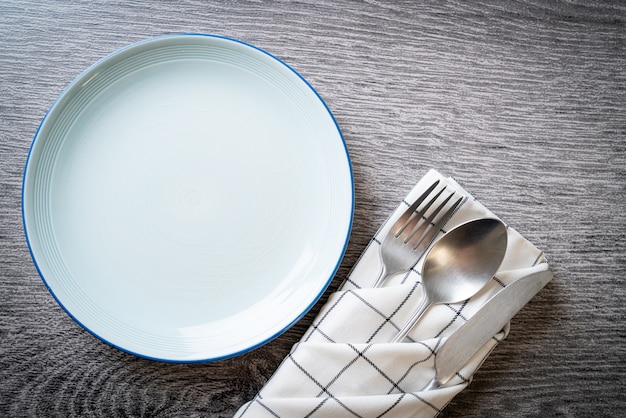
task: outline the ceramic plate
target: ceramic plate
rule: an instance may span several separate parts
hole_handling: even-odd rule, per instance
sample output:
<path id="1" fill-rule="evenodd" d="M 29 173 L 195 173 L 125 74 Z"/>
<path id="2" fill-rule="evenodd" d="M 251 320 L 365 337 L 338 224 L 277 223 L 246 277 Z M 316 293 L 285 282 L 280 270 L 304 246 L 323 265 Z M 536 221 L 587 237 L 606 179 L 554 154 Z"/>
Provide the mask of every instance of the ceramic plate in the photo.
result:
<path id="1" fill-rule="evenodd" d="M 38 271 L 54 297 L 72 318 L 101 340 L 135 355 L 164 361 L 187 362 L 216 360 L 249 351 L 285 331 L 318 300 L 336 271 L 349 237 L 353 210 L 353 182 L 347 149 L 332 114 L 311 86 L 289 66 L 262 50 L 235 40 L 206 35 L 177 35 L 150 39 L 120 50 L 89 68 L 64 91 L 45 116 L 34 139 L 26 166 L 23 189 L 23 216 L 28 243 Z"/>

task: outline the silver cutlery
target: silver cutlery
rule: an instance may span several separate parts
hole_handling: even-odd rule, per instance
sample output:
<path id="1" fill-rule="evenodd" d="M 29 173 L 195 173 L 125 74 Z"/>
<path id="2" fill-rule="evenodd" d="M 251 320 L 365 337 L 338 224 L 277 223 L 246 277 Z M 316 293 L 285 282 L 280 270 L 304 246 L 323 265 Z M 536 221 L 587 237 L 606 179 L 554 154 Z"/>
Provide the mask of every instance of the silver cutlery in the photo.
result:
<path id="1" fill-rule="evenodd" d="M 424 290 L 423 300 L 416 310 L 391 342 L 401 342 L 411 330 L 430 306 L 437 303 L 455 303 L 469 298 L 481 289 L 493 276 L 497 271 L 505 255 L 507 244 L 507 227 L 497 219 L 485 218 L 471 221 L 463 224 L 450 231 L 439 240 L 435 244 L 427 254 L 422 267 L 422 283 Z"/>
<path id="2" fill-rule="evenodd" d="M 393 225 L 391 229 L 382 242 L 380 248 L 380 254 L 382 265 L 377 280 L 373 286 L 374 288 L 382 286 L 386 279 L 391 276 L 403 272 L 408 272 L 419 260 L 436 237 L 438 233 L 452 215 L 463 199 L 462 197 L 455 201 L 445 212 L 441 213 L 455 193 L 450 194 L 434 209 L 428 213 L 429 210 L 445 190 L 445 186 L 432 196 L 431 195 L 439 183 L 438 179 L 407 209 Z M 420 208 L 421 204 L 428 199 L 428 201 Z"/>
<path id="3" fill-rule="evenodd" d="M 506 323 L 544 287 L 553 277 L 552 272 L 546 270 L 529 274 L 508 285 L 488 300 L 470 319 L 448 338 L 437 352 L 435 359 L 436 376 L 422 390 L 430 390 L 439 388 L 447 382 L 464 367 L 467 362 L 486 344 L 489 339 L 502 330 Z"/>

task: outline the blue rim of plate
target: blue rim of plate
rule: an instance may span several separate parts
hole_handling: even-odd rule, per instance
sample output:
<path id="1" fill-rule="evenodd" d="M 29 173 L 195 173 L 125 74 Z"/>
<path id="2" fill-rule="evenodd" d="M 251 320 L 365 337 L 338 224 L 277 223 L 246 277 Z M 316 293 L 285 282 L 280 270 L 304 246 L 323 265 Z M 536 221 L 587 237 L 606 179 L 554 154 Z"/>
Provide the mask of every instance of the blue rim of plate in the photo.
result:
<path id="1" fill-rule="evenodd" d="M 22 221 L 27 246 L 35 267 L 44 284 L 54 299 L 67 315 L 82 328 L 97 339 L 114 348 L 137 357 L 167 363 L 189 364 L 212 362 L 235 357 L 252 351 L 264 345 L 280 336 L 306 315 L 319 300 L 327 289 L 338 270 L 347 248 L 353 224 L 355 200 L 354 176 L 350 157 L 344 137 L 334 116 L 326 103 L 315 89 L 307 80 L 288 64 L 274 55 L 258 47 L 243 41 L 225 36 L 205 33 L 175 33 L 166 35 L 151 37 L 122 47 L 95 62 L 82 72 L 69 84 L 65 87 L 45 113 L 35 133 L 27 155 L 23 173 L 21 195 L 22 203 L 21 207 Z M 51 288 L 39 265 L 32 248 L 31 241 L 26 223 L 25 204 L 24 206 L 25 183 L 32 152 L 43 125 L 50 113 L 69 90 L 87 74 L 90 70 L 113 57 L 131 48 L 161 39 L 172 38 L 176 37 L 207 37 L 235 43 L 254 49 L 279 63 L 300 79 L 310 90 L 324 107 L 335 126 L 342 143 L 348 168 L 351 191 L 351 205 L 346 234 L 343 245 L 336 262 L 320 291 L 312 300 L 310 304 L 304 308 L 298 316 L 281 329 L 263 340 L 244 349 L 226 355 L 192 360 L 162 358 L 143 354 L 123 347 L 105 339 L 80 321 L 61 301 Z"/>

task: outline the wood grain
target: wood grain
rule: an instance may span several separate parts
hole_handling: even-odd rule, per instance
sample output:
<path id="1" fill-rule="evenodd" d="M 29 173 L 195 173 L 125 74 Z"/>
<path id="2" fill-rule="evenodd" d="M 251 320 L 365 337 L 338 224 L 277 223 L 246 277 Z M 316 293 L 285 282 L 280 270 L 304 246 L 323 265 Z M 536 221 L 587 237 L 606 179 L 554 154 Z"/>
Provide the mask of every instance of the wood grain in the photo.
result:
<path id="1" fill-rule="evenodd" d="M 353 232 L 343 263 L 329 291 L 335 290 L 380 224 L 416 181 L 431 167 L 453 176 L 469 191 L 547 253 L 557 277 L 513 319 L 511 335 L 494 351 L 470 385 L 443 412 L 442 417 L 621 416 L 626 405 L 626 334 L 625 330 L 626 220 L 626 6 L 623 2 L 495 1 L 468 2 L 360 1 L 179 1 L 175 2 L 3 0 L 0 9 L 0 416 L 15 417 L 51 416 L 228 417 L 255 394 L 306 329 L 320 305 L 285 334 L 251 353 L 217 363 L 188 365 L 164 364 L 136 358 L 103 344 L 82 330 L 58 307 L 42 283 L 30 259 L 22 229 L 20 201 L 23 168 L 32 138 L 43 115 L 64 87 L 90 64 L 120 47 L 154 35 L 183 32 L 212 33 L 236 38 L 259 46 L 289 63 L 317 89 L 336 117 L 346 140 L 354 168 L 356 202 Z"/>

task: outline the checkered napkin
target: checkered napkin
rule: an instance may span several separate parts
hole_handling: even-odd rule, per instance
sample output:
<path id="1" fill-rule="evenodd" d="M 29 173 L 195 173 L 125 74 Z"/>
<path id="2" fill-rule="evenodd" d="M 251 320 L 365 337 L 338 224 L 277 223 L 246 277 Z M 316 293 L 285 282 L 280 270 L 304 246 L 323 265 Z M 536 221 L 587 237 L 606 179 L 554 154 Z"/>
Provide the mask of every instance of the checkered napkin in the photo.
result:
<path id="1" fill-rule="evenodd" d="M 403 343 L 389 343 L 423 298 L 420 274 L 422 259 L 408 274 L 391 277 L 382 288 L 371 289 L 381 267 L 379 247 L 389 228 L 405 209 L 437 179 L 450 191 L 466 196 L 462 204 L 439 234 L 472 219 L 495 216 L 466 192 L 452 178 L 445 178 L 432 169 L 421 180 L 377 233 L 339 290 L 332 294 L 308 330 L 253 400 L 242 406 L 234 417 L 244 418 L 285 417 L 435 417 L 460 392 L 468 385 L 473 375 L 492 350 L 509 332 L 508 325 L 485 345 L 454 378 L 441 388 L 428 391 L 422 390 L 434 376 L 434 355 L 446 338 L 462 325 L 493 295 L 509 283 L 532 272 L 549 269 L 542 253 L 512 228 L 508 227 L 508 249 L 499 272 L 477 295 L 461 303 L 432 305 Z"/>

